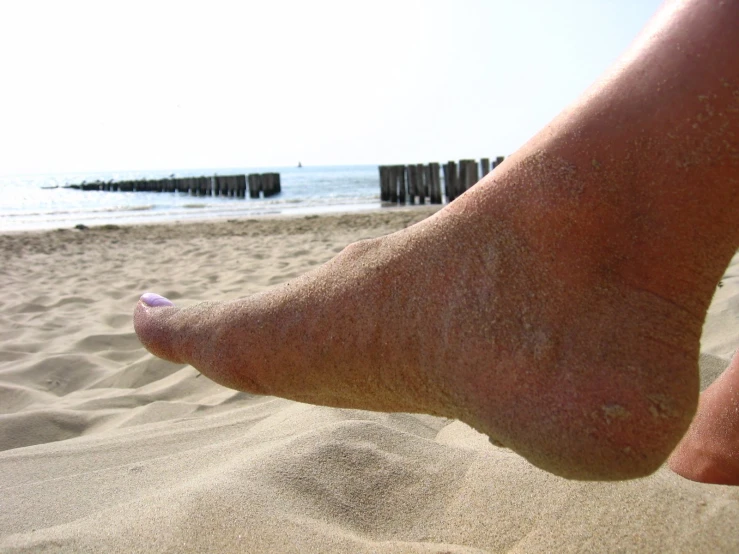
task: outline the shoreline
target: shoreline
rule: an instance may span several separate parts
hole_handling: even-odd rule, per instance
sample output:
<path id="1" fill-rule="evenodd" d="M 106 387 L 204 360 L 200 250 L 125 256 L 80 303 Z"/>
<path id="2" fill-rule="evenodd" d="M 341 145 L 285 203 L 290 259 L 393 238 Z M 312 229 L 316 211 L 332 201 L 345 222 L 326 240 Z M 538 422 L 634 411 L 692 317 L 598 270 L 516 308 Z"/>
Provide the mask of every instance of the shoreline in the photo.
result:
<path id="1" fill-rule="evenodd" d="M 194 225 L 222 224 L 252 221 L 276 220 L 301 220 L 321 218 L 365 216 L 379 214 L 386 214 L 392 216 L 396 214 L 426 214 L 425 218 L 441 209 L 448 204 L 426 205 L 384 206 L 376 206 L 351 210 L 341 209 L 345 206 L 338 207 L 335 211 L 330 209 L 322 212 L 272 213 L 237 215 L 191 217 L 179 219 L 171 218 L 153 221 L 133 221 L 92 224 L 84 224 L 84 231 L 93 230 L 112 230 L 130 228 Z M 67 231 L 81 231 L 74 226 L 66 226 L 30 229 L 0 229 L 0 236 L 12 236 L 30 234 L 57 233 Z"/>
<path id="2" fill-rule="evenodd" d="M 142 223 L 176 220 L 227 218 L 250 216 L 258 217 L 282 214 L 303 214 L 360 211 L 382 207 L 376 166 L 317 166 L 303 169 L 281 168 L 282 192 L 277 195 L 259 199 L 193 194 L 180 191 L 139 191 L 135 192 L 113 191 L 86 191 L 61 188 L 42 189 L 37 179 L 27 179 L 20 182 L 3 184 L 3 196 L 0 200 L 0 231 L 15 231 L 63 228 L 71 228 L 78 224 L 91 225 Z M 94 176 L 101 181 L 120 180 L 123 176 L 110 173 Z M 189 172 L 174 172 L 181 177 L 188 178 Z M 139 180 L 140 176 L 127 175 L 126 179 Z"/>

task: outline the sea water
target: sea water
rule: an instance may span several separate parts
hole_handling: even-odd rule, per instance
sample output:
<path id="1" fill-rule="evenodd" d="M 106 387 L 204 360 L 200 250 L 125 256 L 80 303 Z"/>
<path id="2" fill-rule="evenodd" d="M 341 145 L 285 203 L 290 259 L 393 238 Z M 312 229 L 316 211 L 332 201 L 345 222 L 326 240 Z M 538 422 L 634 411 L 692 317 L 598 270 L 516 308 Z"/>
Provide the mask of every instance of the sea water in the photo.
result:
<path id="1" fill-rule="evenodd" d="M 212 169 L 173 171 L 129 171 L 46 175 L 0 176 L 0 231 L 70 228 L 80 224 L 87 225 L 122 224 L 210 219 L 238 218 L 271 215 L 296 215 L 367 210 L 381 207 L 378 166 L 365 166 L 281 167 Z M 122 192 L 86 191 L 64 188 L 65 185 L 85 182 L 145 179 L 159 179 L 172 176 L 179 177 L 245 174 L 277 171 L 281 176 L 281 194 L 268 198 L 250 199 L 210 196 L 191 196 L 186 193 L 156 192 Z"/>

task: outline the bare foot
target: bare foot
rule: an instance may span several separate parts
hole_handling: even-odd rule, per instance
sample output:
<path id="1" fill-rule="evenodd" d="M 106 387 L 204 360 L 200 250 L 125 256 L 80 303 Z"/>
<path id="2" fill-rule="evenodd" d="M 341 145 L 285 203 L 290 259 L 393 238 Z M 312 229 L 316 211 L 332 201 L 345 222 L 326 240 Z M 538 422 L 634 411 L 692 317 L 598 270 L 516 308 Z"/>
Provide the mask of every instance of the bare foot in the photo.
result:
<path id="1" fill-rule="evenodd" d="M 331 406 L 387 411 L 423 412 L 461 419 L 545 469 L 563 476 L 586 479 L 619 479 L 646 475 L 661 465 L 689 427 L 698 399 L 697 359 L 702 324 L 715 287 L 739 243 L 739 208 L 736 131 L 739 127 L 739 38 L 732 24 L 739 15 L 739 3 L 711 4 L 695 0 L 669 6 L 618 67 L 484 180 L 433 217 L 399 233 L 350 246 L 332 261 L 296 280 L 259 295 L 220 304 L 205 304 L 186 309 L 138 303 L 133 321 L 142 343 L 154 354 L 173 361 L 190 363 L 219 383 L 242 390 Z"/>
<path id="2" fill-rule="evenodd" d="M 552 218 L 556 193 L 534 203 L 501 184 L 508 180 L 499 174 L 485 186 L 496 191 L 486 201 L 481 193 L 470 195 L 416 226 L 386 237 L 351 245 L 332 261 L 297 280 L 258 295 L 223 304 L 206 304 L 183 310 L 137 304 L 135 328 L 145 346 L 159 357 L 193 365 L 220 384 L 254 393 L 274 395 L 317 404 L 385 411 L 423 412 L 461 419 L 528 458 L 533 463 L 558 474 L 586 478 L 630 477 L 650 472 L 667 456 L 690 422 L 697 396 L 696 349 L 702 320 L 671 301 L 633 286 L 610 266 L 615 258 L 582 239 L 574 228 L 565 233 L 555 228 L 545 237 L 525 229 L 526 219 Z M 537 205 L 547 205 L 546 214 L 531 213 Z"/>
<path id="3" fill-rule="evenodd" d="M 739 485 L 739 353 L 735 353 L 731 363 L 724 373 L 701 394 L 697 413 L 687 433 L 669 459 L 669 467 L 676 473 L 690 480 L 712 484 Z"/>

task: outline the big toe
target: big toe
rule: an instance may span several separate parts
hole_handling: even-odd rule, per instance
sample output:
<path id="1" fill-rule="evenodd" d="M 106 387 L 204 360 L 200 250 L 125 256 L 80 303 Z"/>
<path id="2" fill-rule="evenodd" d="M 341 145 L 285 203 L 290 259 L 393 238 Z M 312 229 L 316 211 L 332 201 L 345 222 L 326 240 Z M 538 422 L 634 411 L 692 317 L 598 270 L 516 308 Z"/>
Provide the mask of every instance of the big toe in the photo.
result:
<path id="1" fill-rule="evenodd" d="M 182 347 L 186 327 L 182 325 L 183 314 L 171 301 L 159 295 L 152 293 L 145 293 L 141 297 L 134 311 L 134 328 L 139 339 L 148 351 L 161 358 L 178 363 L 185 363 L 185 353 Z"/>

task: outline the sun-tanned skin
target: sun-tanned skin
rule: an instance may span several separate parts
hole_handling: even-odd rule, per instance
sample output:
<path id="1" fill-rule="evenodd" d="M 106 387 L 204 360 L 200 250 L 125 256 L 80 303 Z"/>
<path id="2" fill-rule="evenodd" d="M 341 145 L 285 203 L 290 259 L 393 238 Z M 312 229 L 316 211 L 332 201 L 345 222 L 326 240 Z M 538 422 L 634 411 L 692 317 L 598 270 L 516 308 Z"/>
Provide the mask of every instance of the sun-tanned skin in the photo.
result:
<path id="1" fill-rule="evenodd" d="M 675 472 L 687 479 L 707 483 L 739 486 L 739 354 L 738 352 L 725 372 L 701 394 L 697 414 L 689 429 L 669 459 L 669 467 Z"/>
<path id="2" fill-rule="evenodd" d="M 715 287 L 739 243 L 739 1 L 692 0 L 666 5 L 616 67 L 530 141 L 458 200 L 423 222 L 395 234 L 349 246 L 333 260 L 302 277 L 264 293 L 226 303 L 204 304 L 181 310 L 138 302 L 134 318 L 136 332 L 150 352 L 169 360 L 191 364 L 216 381 L 233 388 L 324 405 L 386 411 L 422 412 L 459 418 L 547 470 L 574 479 L 620 479 L 648 475 L 665 460 L 688 428 L 698 400 L 697 358 L 703 321 Z"/>

